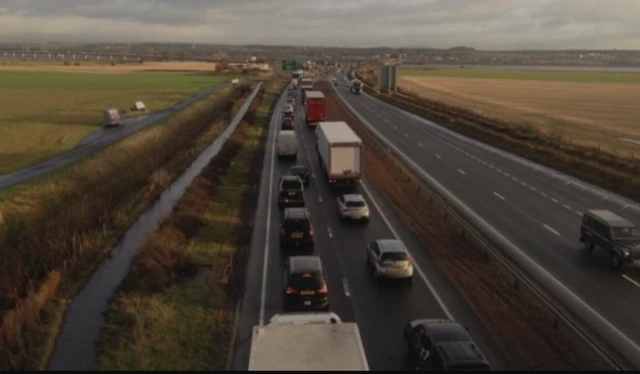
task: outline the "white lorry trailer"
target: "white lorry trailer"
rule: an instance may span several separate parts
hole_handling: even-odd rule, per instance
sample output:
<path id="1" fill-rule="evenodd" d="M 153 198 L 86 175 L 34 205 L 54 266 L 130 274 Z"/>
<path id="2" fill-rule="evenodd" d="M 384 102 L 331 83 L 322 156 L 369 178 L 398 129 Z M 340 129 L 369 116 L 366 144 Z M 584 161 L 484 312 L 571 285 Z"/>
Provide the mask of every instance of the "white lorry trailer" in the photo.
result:
<path id="1" fill-rule="evenodd" d="M 335 313 L 328 312 L 302 313 L 276 314 L 267 326 L 254 326 L 248 370 L 249 371 L 370 371 L 357 323 L 343 323 Z"/>
<path id="2" fill-rule="evenodd" d="M 318 124 L 316 131 L 316 145 L 318 152 L 318 156 L 321 167 L 327 177 L 328 183 L 332 186 L 356 186 L 362 177 L 363 162 L 362 155 L 362 141 L 346 122 L 340 121 L 329 122 L 325 121 Z"/>

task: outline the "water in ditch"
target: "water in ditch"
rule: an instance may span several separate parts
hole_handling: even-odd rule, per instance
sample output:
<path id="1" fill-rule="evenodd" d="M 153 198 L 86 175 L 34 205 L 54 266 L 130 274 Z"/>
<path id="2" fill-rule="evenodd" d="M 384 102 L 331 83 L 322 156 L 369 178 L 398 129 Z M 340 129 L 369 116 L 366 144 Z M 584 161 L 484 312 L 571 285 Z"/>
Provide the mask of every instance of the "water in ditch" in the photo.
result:
<path id="1" fill-rule="evenodd" d="M 235 130 L 249 108 L 262 84 L 261 82 L 253 91 L 225 131 L 190 165 L 188 169 L 165 190 L 156 203 L 135 222 L 118 245 L 111 251 L 110 257 L 103 261 L 84 287 L 74 298 L 67 309 L 64 324 L 57 339 L 56 346 L 49 364 L 49 370 L 96 370 L 96 353 L 95 346 L 104 322 L 104 313 L 107 309 L 110 298 L 127 274 L 137 252 L 145 242 L 148 234 L 158 229 L 162 219 L 167 216 L 192 182 L 218 153 Z"/>

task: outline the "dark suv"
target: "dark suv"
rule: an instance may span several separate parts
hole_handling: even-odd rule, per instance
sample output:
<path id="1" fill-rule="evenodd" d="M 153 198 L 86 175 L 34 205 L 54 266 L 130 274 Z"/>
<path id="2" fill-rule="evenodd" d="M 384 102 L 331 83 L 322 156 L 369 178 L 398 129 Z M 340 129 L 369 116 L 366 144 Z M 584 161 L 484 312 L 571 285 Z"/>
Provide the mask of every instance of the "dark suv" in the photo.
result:
<path id="1" fill-rule="evenodd" d="M 321 260 L 319 256 L 293 256 L 289 258 L 285 272 L 285 282 L 284 303 L 283 307 L 285 311 L 296 310 L 329 310 L 329 306 L 328 291 L 324 268 Z"/>
<path id="2" fill-rule="evenodd" d="M 492 371 L 492 367 L 468 334 L 467 329 L 457 322 L 438 319 L 422 319 L 408 322 L 405 326 L 403 332 L 405 344 L 405 352 L 412 365 L 419 371 Z"/>
<path id="3" fill-rule="evenodd" d="M 278 206 L 281 208 L 287 206 L 305 206 L 304 191 L 304 186 L 302 181 L 297 175 L 288 175 L 282 177 L 280 180 L 279 185 Z"/>
<path id="4" fill-rule="evenodd" d="M 294 128 L 293 119 L 289 117 L 283 117 L 281 123 L 281 130 L 294 130 Z"/>
<path id="5" fill-rule="evenodd" d="M 314 240 L 314 230 L 310 215 L 306 208 L 286 208 L 284 211 L 284 217 L 281 224 L 280 235 L 280 245 L 281 249 L 300 248 L 306 249 L 313 252 Z"/>
<path id="6" fill-rule="evenodd" d="M 631 264 L 636 260 L 640 259 L 640 230 L 632 223 L 607 210 L 588 210 L 583 215 L 580 233 L 580 240 L 587 251 L 591 252 L 597 247 L 609 252 L 611 264 L 613 268 L 618 269 L 622 268 L 625 262 Z"/>
<path id="7" fill-rule="evenodd" d="M 291 175 L 295 175 L 301 178 L 305 187 L 308 187 L 310 183 L 310 179 L 309 170 L 303 165 L 296 164 L 296 165 L 291 166 L 289 169 L 289 174 Z"/>

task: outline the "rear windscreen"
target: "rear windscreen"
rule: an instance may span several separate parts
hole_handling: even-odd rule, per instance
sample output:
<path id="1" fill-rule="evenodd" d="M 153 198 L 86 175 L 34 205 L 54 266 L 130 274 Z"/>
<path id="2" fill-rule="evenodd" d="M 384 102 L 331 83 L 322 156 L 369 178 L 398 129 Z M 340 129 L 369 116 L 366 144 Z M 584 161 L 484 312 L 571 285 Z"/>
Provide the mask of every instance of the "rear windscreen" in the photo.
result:
<path id="1" fill-rule="evenodd" d="M 302 189 L 301 183 L 298 181 L 285 180 L 282 184 L 282 188 L 287 190 L 291 190 Z"/>
<path id="2" fill-rule="evenodd" d="M 308 220 L 304 219 L 295 218 L 291 218 L 286 221 L 285 226 L 286 227 L 288 231 L 297 231 L 308 232 L 310 227 L 310 224 Z"/>
<path id="3" fill-rule="evenodd" d="M 323 277 L 320 273 L 302 273 L 298 274 L 290 274 L 289 279 L 289 285 L 299 290 L 306 289 L 311 289 L 316 290 L 322 288 L 325 284 Z"/>
<path id="4" fill-rule="evenodd" d="M 346 204 L 347 207 L 352 207 L 356 208 L 361 207 L 365 207 L 366 205 L 364 202 L 360 201 L 348 201 Z"/>
<path id="5" fill-rule="evenodd" d="M 381 259 L 383 261 L 407 261 L 408 259 L 408 255 L 404 252 L 388 252 L 382 254 Z"/>

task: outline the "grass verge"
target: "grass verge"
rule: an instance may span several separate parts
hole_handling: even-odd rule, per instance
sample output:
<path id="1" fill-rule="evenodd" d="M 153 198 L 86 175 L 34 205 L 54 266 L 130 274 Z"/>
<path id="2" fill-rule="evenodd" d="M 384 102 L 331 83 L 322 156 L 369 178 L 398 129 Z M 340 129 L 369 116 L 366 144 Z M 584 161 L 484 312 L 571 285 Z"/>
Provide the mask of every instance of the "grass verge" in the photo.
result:
<path id="1" fill-rule="evenodd" d="M 157 199 L 164 189 L 192 163 L 202 151 L 224 130 L 232 116 L 233 103 L 243 99 L 250 91 L 250 87 L 244 86 L 234 90 L 228 89 L 212 96 L 169 118 L 160 125 L 155 125 L 112 146 L 84 161 L 20 188 L 0 205 L 0 370 L 43 369 L 51 352 L 68 302 L 139 215 Z"/>
<path id="2" fill-rule="evenodd" d="M 153 234 L 134 260 L 130 272 L 111 301 L 98 345 L 98 369 L 104 370 L 225 370 L 230 348 L 229 343 L 234 329 L 236 306 L 242 287 L 245 260 L 251 241 L 252 219 L 255 212 L 266 137 L 272 111 L 283 88 L 283 81 L 271 82 L 221 151 L 195 180 L 157 232 Z"/>
<path id="3" fill-rule="evenodd" d="M 515 289 L 512 276 L 495 260 L 486 258 L 469 236 L 463 238 L 453 222 L 447 220 L 445 212 L 436 205 L 427 191 L 414 184 L 410 178 L 368 132 L 364 126 L 345 108 L 327 85 L 323 83 L 318 86 L 327 98 L 327 120 L 345 120 L 364 141 L 364 165 L 367 175 L 377 188 L 387 196 L 413 232 L 420 238 L 433 261 L 440 267 L 483 322 L 517 370 L 609 370 L 608 366 L 592 353 L 589 348 L 568 329 L 562 326 L 556 329 L 554 325 L 554 316 L 528 291 Z"/>
<path id="4" fill-rule="evenodd" d="M 536 126 L 507 122 L 498 118 L 492 118 L 478 114 L 466 109 L 453 106 L 405 92 L 399 89 L 400 94 L 392 96 L 384 94 L 377 94 L 370 88 L 375 86 L 375 77 L 370 70 L 362 73 L 358 72 L 358 77 L 366 83 L 365 92 L 385 102 L 434 121 L 447 128 L 541 164 L 640 202 L 640 160 L 635 157 L 626 157 L 607 151 L 596 145 L 592 146 L 573 144 L 560 129 L 548 133 L 540 131 Z"/>

